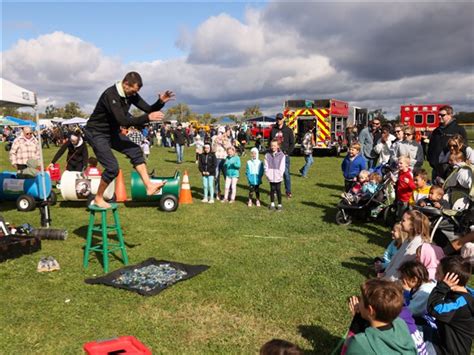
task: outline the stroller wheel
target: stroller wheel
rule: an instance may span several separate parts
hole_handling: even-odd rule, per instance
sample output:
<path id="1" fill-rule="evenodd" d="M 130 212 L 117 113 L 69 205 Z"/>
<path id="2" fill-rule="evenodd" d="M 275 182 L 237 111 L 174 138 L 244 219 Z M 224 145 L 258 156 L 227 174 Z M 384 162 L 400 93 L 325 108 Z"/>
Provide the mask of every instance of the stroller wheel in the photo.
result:
<path id="1" fill-rule="evenodd" d="M 338 211 L 335 218 L 338 225 L 348 225 L 352 223 L 352 217 L 341 210 L 338 210 Z"/>
<path id="2" fill-rule="evenodd" d="M 385 208 L 383 216 L 385 224 L 390 227 L 393 227 L 397 220 L 397 209 L 395 205 L 389 205 L 389 206 Z"/>

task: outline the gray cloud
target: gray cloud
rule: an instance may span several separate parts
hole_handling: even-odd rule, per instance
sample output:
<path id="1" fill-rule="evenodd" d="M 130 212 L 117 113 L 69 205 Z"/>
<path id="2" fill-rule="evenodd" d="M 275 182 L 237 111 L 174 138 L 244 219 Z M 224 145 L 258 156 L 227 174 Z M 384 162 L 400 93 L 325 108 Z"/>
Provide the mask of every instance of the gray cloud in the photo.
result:
<path id="1" fill-rule="evenodd" d="M 170 88 L 177 93 L 179 102 L 186 102 L 196 111 L 217 114 L 243 112 L 246 106 L 260 104 L 266 113 L 281 111 L 284 101 L 290 98 L 336 98 L 346 100 L 356 105 L 374 108 L 382 107 L 395 115 L 402 103 L 449 102 L 458 110 L 474 110 L 473 37 L 474 25 L 469 17 L 473 4 L 458 4 L 328 3 L 284 3 L 269 3 L 261 10 L 249 9 L 243 22 L 239 21 L 226 14 L 211 17 L 201 24 L 194 33 L 183 29 L 176 43 L 181 49 L 190 51 L 186 57 L 162 61 L 123 63 L 117 58 L 107 57 L 93 44 L 59 31 L 26 41 L 21 40 L 10 49 L 2 53 L 2 71 L 6 78 L 38 92 L 41 105 L 53 104 L 60 105 L 72 100 L 80 102 L 86 111 L 91 112 L 102 91 L 130 70 L 138 70 L 145 80 L 142 95 L 148 100 L 153 100 L 158 92 Z"/>

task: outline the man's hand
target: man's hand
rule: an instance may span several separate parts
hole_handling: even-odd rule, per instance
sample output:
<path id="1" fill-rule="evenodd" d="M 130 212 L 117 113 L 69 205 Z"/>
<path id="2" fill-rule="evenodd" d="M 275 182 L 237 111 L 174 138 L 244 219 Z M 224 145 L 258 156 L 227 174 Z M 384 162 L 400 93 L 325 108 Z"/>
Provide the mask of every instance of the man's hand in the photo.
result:
<path id="1" fill-rule="evenodd" d="M 175 95 L 172 91 L 168 90 L 166 90 L 164 94 L 160 93 L 158 95 L 160 99 L 163 103 L 165 103 L 171 100 L 173 100 L 175 99 Z"/>
<path id="2" fill-rule="evenodd" d="M 152 121 L 159 121 L 163 120 L 164 116 L 164 113 L 160 111 L 154 111 L 156 112 L 151 112 L 148 116 L 149 120 Z"/>
<path id="3" fill-rule="evenodd" d="M 360 312 L 359 307 L 359 299 L 357 296 L 353 296 L 349 298 L 349 302 L 348 303 L 349 309 L 353 317 L 355 314 Z"/>

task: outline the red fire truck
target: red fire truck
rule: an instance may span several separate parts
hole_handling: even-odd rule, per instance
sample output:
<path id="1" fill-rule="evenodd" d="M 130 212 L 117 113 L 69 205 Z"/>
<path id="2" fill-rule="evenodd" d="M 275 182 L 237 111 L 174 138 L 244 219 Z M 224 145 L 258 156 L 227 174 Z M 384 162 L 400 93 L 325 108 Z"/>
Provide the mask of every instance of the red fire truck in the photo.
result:
<path id="1" fill-rule="evenodd" d="M 400 113 L 400 124 L 407 125 L 415 127 L 416 133 L 416 137 L 418 141 L 420 140 L 422 135 L 426 135 L 429 136 L 434 129 L 438 127 L 440 123 L 438 115 L 439 109 L 448 104 L 411 104 L 407 105 L 402 105 Z"/>
<path id="2" fill-rule="evenodd" d="M 285 106 L 283 112 L 287 126 L 291 128 L 295 133 L 296 149 L 300 149 L 302 140 L 305 134 L 308 130 L 311 124 L 315 124 L 315 135 L 316 149 L 321 150 L 325 150 L 332 154 L 337 154 L 346 147 L 346 130 L 349 113 L 349 106 L 348 102 L 334 99 L 310 100 L 301 99 L 297 100 L 289 100 L 285 102 Z"/>

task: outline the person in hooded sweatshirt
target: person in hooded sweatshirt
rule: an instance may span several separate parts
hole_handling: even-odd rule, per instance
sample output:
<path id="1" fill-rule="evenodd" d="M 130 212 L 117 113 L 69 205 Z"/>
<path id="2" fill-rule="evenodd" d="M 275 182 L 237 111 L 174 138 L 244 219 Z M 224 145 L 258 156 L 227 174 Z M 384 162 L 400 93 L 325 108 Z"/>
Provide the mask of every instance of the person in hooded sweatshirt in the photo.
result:
<path id="1" fill-rule="evenodd" d="M 255 204 L 258 208 L 260 205 L 260 193 L 259 188 L 262 182 L 262 178 L 264 171 L 264 167 L 263 163 L 259 159 L 259 149 L 255 147 L 251 149 L 251 159 L 247 161 L 246 170 L 246 174 L 249 186 L 249 195 L 248 206 L 251 207 L 253 203 L 253 194 L 255 193 Z"/>
<path id="2" fill-rule="evenodd" d="M 410 334 L 407 324 L 399 316 L 402 310 L 404 301 L 402 287 L 397 283 L 379 279 L 370 279 L 361 285 L 361 297 L 350 297 L 349 307 L 354 317 L 359 316 L 363 319 L 369 322 L 370 326 L 352 336 L 348 341 L 346 355 L 393 354 L 417 354 L 417 348 Z"/>
<path id="3" fill-rule="evenodd" d="M 269 207 L 270 210 L 275 210 L 275 195 L 276 195 L 278 204 L 276 208 L 277 211 L 282 211 L 281 181 L 283 181 L 285 170 L 285 161 L 286 157 L 284 153 L 280 150 L 280 145 L 279 140 L 275 139 L 270 142 L 270 151 L 265 156 L 264 168 L 265 174 L 268 179 L 270 183 L 270 195 L 271 203 Z"/>
<path id="4" fill-rule="evenodd" d="M 202 174 L 203 188 L 203 197 L 202 202 L 207 203 L 214 203 L 214 177 L 216 172 L 216 168 L 217 160 L 215 154 L 211 151 L 211 147 L 209 144 L 205 144 L 203 153 L 198 156 L 198 164 L 199 170 Z"/>
<path id="5" fill-rule="evenodd" d="M 87 168 L 88 162 L 88 151 L 87 146 L 84 141 L 82 137 L 78 134 L 72 134 L 69 138 L 67 142 L 62 145 L 53 158 L 49 167 L 52 168 L 57 161 L 62 157 L 66 150 L 68 151 L 67 155 L 66 170 L 71 171 L 82 171 Z"/>

